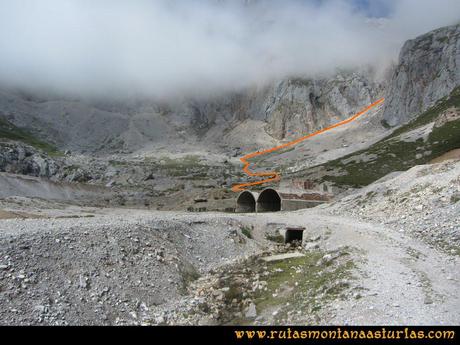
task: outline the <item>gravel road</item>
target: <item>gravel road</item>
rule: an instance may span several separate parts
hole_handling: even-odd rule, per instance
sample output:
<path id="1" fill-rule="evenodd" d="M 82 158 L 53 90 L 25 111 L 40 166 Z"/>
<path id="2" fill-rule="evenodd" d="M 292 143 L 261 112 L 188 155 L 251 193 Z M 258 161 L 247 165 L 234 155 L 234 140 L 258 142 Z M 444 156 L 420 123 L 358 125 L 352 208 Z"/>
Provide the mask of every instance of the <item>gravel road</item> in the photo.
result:
<path id="1" fill-rule="evenodd" d="M 158 312 L 181 310 L 181 300 L 187 301 L 187 283 L 200 276 L 205 279 L 216 268 L 223 265 L 241 265 L 243 260 L 251 255 L 269 250 L 272 246 L 264 237 L 271 223 L 306 226 L 305 246 L 314 246 L 326 252 L 349 246 L 356 266 L 348 300 L 336 299 L 324 306 L 317 322 L 333 324 L 459 324 L 460 299 L 458 293 L 460 286 L 459 258 L 384 225 L 360 222 L 355 219 L 328 214 L 326 210 L 313 209 L 288 213 L 275 213 L 260 215 L 198 214 L 120 209 L 92 210 L 93 217 L 36 219 L 0 219 L 0 323 L 5 324 L 152 324 L 168 322 Z M 241 233 L 244 226 L 252 226 L 253 240 Z M 89 211 L 82 209 L 84 215 Z"/>

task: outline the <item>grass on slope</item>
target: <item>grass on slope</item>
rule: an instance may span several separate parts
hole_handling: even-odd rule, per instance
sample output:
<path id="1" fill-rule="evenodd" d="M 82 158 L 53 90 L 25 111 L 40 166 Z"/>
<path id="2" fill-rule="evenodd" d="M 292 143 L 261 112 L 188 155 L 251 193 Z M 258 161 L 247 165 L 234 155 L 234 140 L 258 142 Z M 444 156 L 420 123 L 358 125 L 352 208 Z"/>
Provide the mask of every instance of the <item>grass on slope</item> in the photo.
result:
<path id="1" fill-rule="evenodd" d="M 313 178 L 314 173 L 322 175 L 321 179 L 333 182 L 339 186 L 361 187 L 369 184 L 394 171 L 404 171 L 416 165 L 425 164 L 431 160 L 447 152 L 460 147 L 460 120 L 450 121 L 439 127 L 434 127 L 432 131 L 428 136 L 425 141 L 421 138 L 413 142 L 400 140 L 400 135 L 416 129 L 435 121 L 440 114 L 446 110 L 453 107 L 460 109 L 460 86 L 447 97 L 441 100 L 433 107 L 409 123 L 398 128 L 390 135 L 366 149 L 306 170 L 296 174 Z"/>
<path id="2" fill-rule="evenodd" d="M 59 151 L 52 145 L 38 139 L 28 132 L 15 126 L 6 120 L 0 118 L 0 139 L 5 139 L 19 141 L 34 147 L 43 151 L 51 155 L 58 155 Z"/>
<path id="3" fill-rule="evenodd" d="M 267 290 L 257 290 L 254 301 L 259 311 L 278 309 L 278 313 L 275 318 L 277 322 L 281 322 L 292 312 L 301 312 L 308 315 L 314 315 L 329 303 L 339 298 L 345 299 L 345 292 L 349 285 L 352 278 L 352 272 L 356 266 L 349 256 L 348 250 L 344 249 L 341 258 L 325 265 L 319 264 L 325 253 L 321 251 L 306 252 L 306 256 L 267 263 L 267 268 L 270 273 L 265 279 L 267 283 Z"/>

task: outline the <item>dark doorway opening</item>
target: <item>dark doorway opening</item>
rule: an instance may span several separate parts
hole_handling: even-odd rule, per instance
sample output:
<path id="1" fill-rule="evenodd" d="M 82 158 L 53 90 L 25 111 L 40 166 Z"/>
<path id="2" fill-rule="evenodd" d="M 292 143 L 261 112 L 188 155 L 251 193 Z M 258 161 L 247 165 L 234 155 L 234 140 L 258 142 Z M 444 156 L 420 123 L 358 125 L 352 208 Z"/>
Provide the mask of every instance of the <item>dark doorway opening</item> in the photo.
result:
<path id="1" fill-rule="evenodd" d="M 262 191 L 257 201 L 257 211 L 260 212 L 273 212 L 280 211 L 281 209 L 281 199 L 278 193 L 273 189 L 264 189 L 266 190 Z"/>
<path id="2" fill-rule="evenodd" d="M 286 229 L 285 238 L 285 243 L 290 243 L 296 241 L 302 243 L 303 237 L 303 233 L 305 229 L 306 228 L 300 227 L 296 228 L 288 228 Z"/>

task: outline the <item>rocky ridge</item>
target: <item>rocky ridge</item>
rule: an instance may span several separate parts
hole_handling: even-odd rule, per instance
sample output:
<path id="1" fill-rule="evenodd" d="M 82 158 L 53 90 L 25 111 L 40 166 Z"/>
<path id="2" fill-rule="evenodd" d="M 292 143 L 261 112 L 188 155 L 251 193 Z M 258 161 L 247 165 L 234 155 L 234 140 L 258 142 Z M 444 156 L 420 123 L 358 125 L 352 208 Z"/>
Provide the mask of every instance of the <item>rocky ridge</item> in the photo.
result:
<path id="1" fill-rule="evenodd" d="M 281 139 L 318 129 L 344 118 L 368 104 L 383 92 L 382 84 L 374 80 L 372 73 L 365 71 L 339 72 L 334 76 L 314 80 L 298 79 L 289 79 L 278 81 L 266 86 L 203 100 L 180 100 L 168 103 L 151 101 L 128 101 L 123 103 L 112 101 L 93 101 L 89 102 L 41 97 L 3 90 L 0 94 L 1 117 L 18 127 L 27 130 L 41 139 L 53 144 L 62 150 L 93 153 L 133 152 L 140 149 L 164 146 L 170 146 L 172 150 L 181 145 L 196 145 L 214 143 L 230 147 L 239 147 L 240 137 L 232 135 L 232 131 L 248 121 L 254 121 L 257 131 L 261 132 L 262 144 L 269 145 Z M 222 146 L 216 145 L 217 151 L 224 150 Z M 269 135 L 263 136 L 265 131 L 276 140 L 270 139 Z"/>
<path id="2" fill-rule="evenodd" d="M 407 122 L 433 106 L 438 100 L 449 95 L 460 83 L 460 24 L 438 29 L 406 42 L 401 51 L 398 64 L 389 82 L 386 92 L 386 102 L 384 112 L 384 118 L 391 127 Z"/>

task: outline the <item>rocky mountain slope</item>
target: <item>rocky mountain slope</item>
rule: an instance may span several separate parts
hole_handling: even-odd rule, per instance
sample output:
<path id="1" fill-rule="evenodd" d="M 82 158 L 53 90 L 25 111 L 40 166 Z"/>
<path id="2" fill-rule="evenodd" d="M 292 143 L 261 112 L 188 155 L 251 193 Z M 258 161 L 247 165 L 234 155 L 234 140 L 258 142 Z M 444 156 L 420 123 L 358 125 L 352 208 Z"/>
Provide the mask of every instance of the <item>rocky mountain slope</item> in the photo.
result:
<path id="1" fill-rule="evenodd" d="M 239 171 L 238 156 L 249 151 L 273 146 L 326 126 L 348 117 L 381 96 L 386 95 L 386 104 L 345 129 L 338 129 L 302 143 L 287 152 L 273 154 L 257 162 L 259 168 L 268 169 L 278 168 L 284 175 L 331 182 L 342 188 L 366 185 L 393 171 L 402 170 L 424 163 L 458 147 L 457 122 L 459 71 L 458 65 L 459 25 L 436 30 L 407 42 L 401 52 L 400 60 L 389 81 L 377 81 L 371 70 L 353 71 L 338 71 L 336 75 L 317 79 L 293 78 L 274 82 L 269 85 L 206 99 L 182 99 L 167 103 L 150 100 L 117 101 L 57 99 L 47 95 L 31 95 L 24 92 L 2 90 L 0 94 L 0 132 L 4 141 L 0 159 L 0 170 L 75 182 L 87 182 L 105 185 L 111 188 L 126 187 L 143 205 L 163 193 L 174 195 L 178 193 L 209 194 L 199 186 L 209 185 L 224 189 L 244 178 Z M 411 120 L 392 133 L 389 126 Z M 71 154 L 63 155 L 57 151 L 71 150 Z"/>
<path id="2" fill-rule="evenodd" d="M 238 147 L 242 138 L 238 133 L 250 121 L 254 124 L 253 131 L 259 131 L 262 141 L 256 144 L 269 145 L 280 139 L 306 133 L 345 118 L 382 94 L 382 85 L 374 80 L 370 72 L 341 72 L 335 76 L 317 80 L 291 79 L 275 82 L 267 86 L 205 100 L 185 100 L 167 103 L 148 101 L 129 101 L 125 102 L 105 101 L 96 101 L 90 102 L 40 97 L 6 91 L 0 92 L 0 117 L 63 150 L 96 153 L 131 152 L 139 149 L 169 145 L 172 150 L 182 144 L 201 145 L 213 144 L 219 151 L 218 143 L 233 147 Z M 234 130 L 238 134 L 232 136 Z M 247 142 L 247 146 L 255 147 Z"/>
<path id="3" fill-rule="evenodd" d="M 449 96 L 439 101 L 437 105 L 407 124 L 400 127 L 391 134 L 367 148 L 328 162 L 296 172 L 293 176 L 301 176 L 315 180 L 327 180 L 344 187 L 361 187 L 369 184 L 392 172 L 406 170 L 416 165 L 425 164 L 438 157 L 460 147 L 460 88 L 456 88 Z"/>
<path id="4" fill-rule="evenodd" d="M 406 42 L 401 51 L 398 65 L 394 72 L 386 92 L 386 101 L 384 115 L 386 122 L 391 126 L 402 124 L 414 118 L 434 105 L 440 99 L 450 95 L 453 90 L 460 85 L 460 24 L 441 28 Z"/>
<path id="5" fill-rule="evenodd" d="M 237 158 L 245 152 L 272 146 L 346 118 L 383 94 L 383 82 L 377 81 L 371 71 L 338 71 L 336 75 L 314 80 L 300 78 L 277 81 L 268 85 L 208 99 L 182 100 L 167 103 L 148 100 L 109 101 L 105 100 L 75 100 L 8 90 L 0 90 L 0 171 L 47 178 L 57 181 L 97 184 L 112 189 L 117 196 L 111 199 L 111 204 L 126 205 L 139 205 L 157 208 L 206 209 L 226 210 L 232 208 L 229 192 L 231 185 L 244 179 Z M 195 198 L 214 201 L 196 206 Z M 378 131 L 386 130 L 378 123 Z M 376 132 L 369 131 L 369 138 Z"/>
<path id="6" fill-rule="evenodd" d="M 433 31 L 408 42 L 401 51 L 400 60 L 388 85 L 385 104 L 381 119 L 384 126 L 399 124 L 399 126 L 376 141 L 364 149 L 355 146 L 355 152 L 336 157 L 327 162 L 300 168 L 292 175 L 319 181 L 329 181 L 341 187 L 360 187 L 371 183 L 392 172 L 406 170 L 418 164 L 425 164 L 436 158 L 460 147 L 460 81 L 459 77 L 460 41 L 460 24 Z M 292 170 L 285 173 L 291 174 Z"/>

